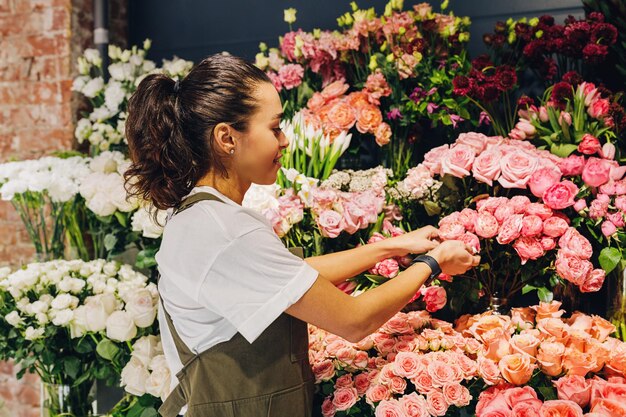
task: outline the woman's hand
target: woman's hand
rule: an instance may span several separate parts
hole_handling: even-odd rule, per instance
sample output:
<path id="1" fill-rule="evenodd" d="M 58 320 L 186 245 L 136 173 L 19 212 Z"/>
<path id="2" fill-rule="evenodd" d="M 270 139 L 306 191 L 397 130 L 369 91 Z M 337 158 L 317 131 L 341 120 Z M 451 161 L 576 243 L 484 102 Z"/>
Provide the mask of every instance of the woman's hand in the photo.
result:
<path id="1" fill-rule="evenodd" d="M 456 240 L 450 240 L 442 243 L 427 254 L 435 258 L 439 264 L 443 273 L 453 276 L 456 275 L 463 274 L 468 270 L 479 265 L 481 259 L 479 255 L 473 255 L 473 250 L 463 242 Z"/>
<path id="2" fill-rule="evenodd" d="M 396 256 L 404 256 L 410 253 L 415 254 L 421 254 L 430 251 L 439 245 L 438 237 L 439 239 L 438 229 L 432 226 L 426 226 L 414 231 L 389 239 L 396 249 Z"/>

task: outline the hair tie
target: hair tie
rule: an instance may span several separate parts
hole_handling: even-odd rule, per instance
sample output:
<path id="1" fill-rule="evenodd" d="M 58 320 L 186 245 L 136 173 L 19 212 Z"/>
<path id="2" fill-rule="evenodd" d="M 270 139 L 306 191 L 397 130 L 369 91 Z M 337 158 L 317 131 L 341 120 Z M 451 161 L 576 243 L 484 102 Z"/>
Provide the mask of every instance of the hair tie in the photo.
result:
<path id="1" fill-rule="evenodd" d="M 180 81 L 178 80 L 176 80 L 174 87 L 174 93 L 178 93 L 180 89 Z"/>

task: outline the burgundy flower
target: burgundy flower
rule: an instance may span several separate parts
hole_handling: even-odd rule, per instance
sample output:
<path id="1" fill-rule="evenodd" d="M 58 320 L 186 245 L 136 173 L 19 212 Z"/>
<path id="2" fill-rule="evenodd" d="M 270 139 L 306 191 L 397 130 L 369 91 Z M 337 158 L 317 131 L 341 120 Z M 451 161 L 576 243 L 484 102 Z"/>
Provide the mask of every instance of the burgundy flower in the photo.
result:
<path id="1" fill-rule="evenodd" d="M 472 67 L 477 70 L 480 71 L 487 67 L 493 66 L 494 65 L 487 54 L 484 54 L 479 56 L 472 61 Z"/>
<path id="2" fill-rule="evenodd" d="M 604 45 L 600 45 L 591 43 L 585 46 L 582 51 L 583 57 L 585 61 L 595 64 L 601 62 L 605 59 L 608 54 L 608 46 Z"/>
<path id="3" fill-rule="evenodd" d="M 570 83 L 564 82 L 560 82 L 555 84 L 552 91 L 551 97 L 551 101 L 558 105 L 562 108 L 564 108 L 568 101 L 572 100 L 573 96 L 573 89 Z"/>
<path id="4" fill-rule="evenodd" d="M 588 14 L 587 19 L 591 21 L 598 22 L 600 23 L 605 21 L 605 16 L 600 12 L 592 12 Z"/>
<path id="5" fill-rule="evenodd" d="M 528 109 L 530 106 L 534 105 L 534 101 L 531 97 L 524 95 L 518 99 L 518 107 L 521 109 Z"/>
<path id="6" fill-rule="evenodd" d="M 468 77 L 461 75 L 454 77 L 453 81 L 454 93 L 458 95 L 467 95 L 472 89 L 472 81 Z"/>
<path id="7" fill-rule="evenodd" d="M 574 22 L 567 26 L 564 31 L 564 34 L 568 42 L 572 48 L 578 48 L 588 43 L 591 37 L 591 27 L 588 22 L 580 21 L 578 22 Z"/>
<path id="8" fill-rule="evenodd" d="M 517 76 L 515 71 L 512 67 L 508 66 L 502 66 L 497 68 L 495 79 L 496 81 L 496 86 L 502 91 L 506 91 L 512 88 L 517 82 Z"/>
<path id="9" fill-rule="evenodd" d="M 495 26 L 494 30 L 496 34 L 506 34 L 507 32 L 507 25 L 505 22 L 501 21 L 497 21 L 495 25 Z"/>
<path id="10" fill-rule="evenodd" d="M 591 41 L 594 43 L 598 43 L 604 45 L 612 45 L 616 42 L 618 33 L 616 27 L 611 24 L 605 23 L 599 23 L 594 25 L 592 30 Z"/>
<path id="11" fill-rule="evenodd" d="M 515 32 L 518 37 L 519 38 L 526 42 L 530 41 L 533 34 L 532 31 L 532 27 L 529 25 L 525 23 L 521 23 L 517 22 L 515 26 Z"/>
<path id="12" fill-rule="evenodd" d="M 539 40 L 532 41 L 524 46 L 523 53 L 526 57 L 532 60 L 539 58 L 543 54 L 545 49 L 543 41 Z"/>
<path id="13" fill-rule="evenodd" d="M 569 71 L 563 75 L 562 80 L 563 81 L 570 84 L 575 87 L 577 86 L 584 81 L 581 75 L 579 74 L 575 71 Z"/>
<path id="14" fill-rule="evenodd" d="M 544 57 L 544 61 L 539 64 L 537 69 L 539 73 L 543 75 L 546 80 L 553 80 L 557 73 L 557 65 L 554 59 L 548 57 Z"/>
<path id="15" fill-rule="evenodd" d="M 487 33 L 483 35 L 483 41 L 485 45 L 490 46 L 492 45 L 493 41 L 494 34 L 490 33 Z"/>
<path id="16" fill-rule="evenodd" d="M 554 17 L 550 15 L 544 15 L 539 18 L 539 24 L 546 26 L 553 26 L 554 24 Z"/>
<path id="17" fill-rule="evenodd" d="M 399 109 L 398 108 L 394 108 L 387 112 L 387 118 L 390 120 L 394 120 L 401 119 L 402 117 L 402 115 Z"/>
<path id="18" fill-rule="evenodd" d="M 493 44 L 495 48 L 501 48 L 506 42 L 506 36 L 502 34 L 496 34 L 493 39 Z"/>
<path id="19" fill-rule="evenodd" d="M 499 89 L 494 85 L 488 85 L 484 87 L 483 100 L 487 102 L 490 102 L 495 100 L 499 97 L 500 93 Z"/>

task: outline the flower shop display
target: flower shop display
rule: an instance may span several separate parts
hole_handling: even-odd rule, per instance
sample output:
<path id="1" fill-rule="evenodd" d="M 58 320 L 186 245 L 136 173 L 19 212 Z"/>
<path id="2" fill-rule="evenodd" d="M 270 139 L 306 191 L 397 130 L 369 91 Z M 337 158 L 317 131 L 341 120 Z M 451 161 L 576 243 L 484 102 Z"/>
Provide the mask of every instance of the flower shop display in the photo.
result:
<path id="1" fill-rule="evenodd" d="M 131 344 L 142 336 L 155 334 L 158 295 L 155 283 L 149 283 L 147 277 L 133 270 L 130 266 L 103 260 L 84 261 L 78 260 L 56 260 L 44 263 L 33 263 L 10 273 L 5 268 L 0 281 L 0 324 L 6 337 L 0 342 L 0 357 L 4 360 L 12 359 L 21 367 L 20 376 L 26 371 L 35 372 L 40 376 L 51 398 L 56 398 L 54 392 L 64 391 L 66 397 L 63 403 L 51 402 L 44 404 L 51 416 L 63 415 L 86 416 L 96 411 L 91 408 L 87 395 L 97 378 L 111 384 L 116 383 L 131 355 Z M 66 408 L 55 410 L 55 405 Z"/>

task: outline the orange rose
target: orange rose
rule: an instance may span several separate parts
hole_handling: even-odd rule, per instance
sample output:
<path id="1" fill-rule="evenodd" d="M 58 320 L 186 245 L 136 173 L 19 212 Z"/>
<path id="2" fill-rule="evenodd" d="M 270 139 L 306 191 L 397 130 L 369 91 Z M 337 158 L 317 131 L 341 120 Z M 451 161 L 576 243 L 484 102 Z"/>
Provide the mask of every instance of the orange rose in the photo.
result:
<path id="1" fill-rule="evenodd" d="M 330 125 L 336 129 L 341 130 L 348 130 L 353 127 L 356 120 L 356 116 L 354 110 L 349 104 L 344 101 L 339 101 L 332 107 L 328 113 L 328 118 Z"/>
<path id="2" fill-rule="evenodd" d="M 560 317 L 564 314 L 565 310 L 560 310 L 561 302 L 557 301 L 553 301 L 550 303 L 545 303 L 541 301 L 539 305 L 530 307 L 537 312 L 536 320 L 538 321 L 544 318 L 556 318 Z"/>
<path id="3" fill-rule="evenodd" d="M 535 318 L 536 312 L 529 307 L 517 308 L 512 308 L 511 311 L 512 324 L 520 328 L 524 328 L 531 327 L 535 322 Z M 530 326 L 527 325 L 530 324 Z"/>
<path id="4" fill-rule="evenodd" d="M 315 92 L 312 97 L 308 100 L 307 105 L 308 109 L 309 109 L 314 112 L 318 111 L 319 110 L 323 107 L 326 102 L 326 100 L 322 95 L 321 93 L 317 92 Z"/>
<path id="5" fill-rule="evenodd" d="M 507 316 L 488 314 L 490 315 L 482 315 L 476 322 L 471 325 L 470 332 L 472 335 L 480 340 L 483 334 L 493 329 L 498 328 L 503 329 L 504 332 L 508 334 L 513 332 L 509 330 L 513 330 L 510 325 L 510 318 Z"/>
<path id="6" fill-rule="evenodd" d="M 356 125 L 359 132 L 364 133 L 375 133 L 377 129 L 382 122 L 382 115 L 379 108 L 373 105 L 367 104 L 357 110 L 357 121 Z"/>
<path id="7" fill-rule="evenodd" d="M 606 364 L 605 369 L 609 375 L 613 375 L 622 376 L 626 376 L 626 344 L 619 342 L 619 344 L 616 343 L 616 347 L 610 351 L 610 355 L 609 359 Z"/>
<path id="8" fill-rule="evenodd" d="M 540 341 L 537 337 L 532 334 L 529 333 L 525 334 L 520 334 L 513 336 L 510 340 L 510 344 L 512 348 L 515 352 L 526 354 L 534 358 L 536 357 L 537 353 L 537 349 L 539 345 Z"/>
<path id="9" fill-rule="evenodd" d="M 575 329 L 583 331 L 587 333 L 591 334 L 591 331 L 593 323 L 592 317 L 583 313 L 579 312 L 574 312 L 570 318 L 567 322 L 571 329 Z"/>
<path id="10" fill-rule="evenodd" d="M 592 326 L 591 335 L 597 339 L 601 342 L 607 339 L 610 334 L 614 333 L 616 329 L 614 325 L 610 322 L 601 317 L 596 315 L 592 315 Z"/>
<path id="11" fill-rule="evenodd" d="M 558 376 L 562 371 L 562 362 L 565 351 L 565 347 L 562 343 L 556 342 L 546 342 L 541 343 L 538 350 L 537 359 L 543 372 L 549 376 Z"/>
<path id="12" fill-rule="evenodd" d="M 529 381 L 535 368 L 535 365 L 531 363 L 531 358 L 527 355 L 516 353 L 515 354 L 505 355 L 499 362 L 499 368 L 501 373 L 505 380 L 515 385 L 523 385 Z"/>
<path id="13" fill-rule="evenodd" d="M 584 376 L 597 366 L 595 358 L 589 353 L 584 353 L 576 349 L 567 348 L 564 355 L 563 362 L 563 367 L 566 371 L 568 375 L 577 375 Z"/>
<path id="14" fill-rule="evenodd" d="M 390 142 L 392 131 L 391 133 L 391 128 L 388 124 L 383 122 L 377 127 L 375 134 L 375 139 L 377 144 L 382 147 L 382 146 L 386 145 Z"/>
<path id="15" fill-rule="evenodd" d="M 588 334 L 581 330 L 570 330 L 569 334 L 569 338 L 566 344 L 568 348 L 576 349 L 583 352 L 585 351 L 585 345 L 587 340 L 592 339 Z"/>
<path id="16" fill-rule="evenodd" d="M 476 317 L 470 314 L 464 314 L 459 317 L 455 322 L 455 330 L 458 332 L 463 334 L 465 330 L 469 329 L 472 324 L 473 324 L 474 321 L 473 318 Z"/>
<path id="17" fill-rule="evenodd" d="M 358 112 L 358 110 L 365 106 L 371 106 L 367 93 L 361 91 L 358 92 L 354 92 L 349 94 L 346 99 L 349 104 Z"/>
<path id="18" fill-rule="evenodd" d="M 344 94 L 348 89 L 349 85 L 342 79 L 332 83 L 328 85 L 321 91 L 321 95 L 327 100 L 331 100 L 332 99 L 340 96 Z"/>
<path id="19" fill-rule="evenodd" d="M 559 318 L 544 318 L 537 321 L 537 328 L 542 333 L 541 338 L 544 339 L 547 337 L 553 337 L 557 341 L 566 344 L 569 338 L 568 326 Z"/>
<path id="20" fill-rule="evenodd" d="M 586 341 L 584 351 L 590 354 L 595 358 L 596 362 L 596 367 L 592 371 L 595 373 L 599 372 L 604 366 L 610 355 L 610 351 L 606 346 L 595 339 L 591 338 Z"/>

